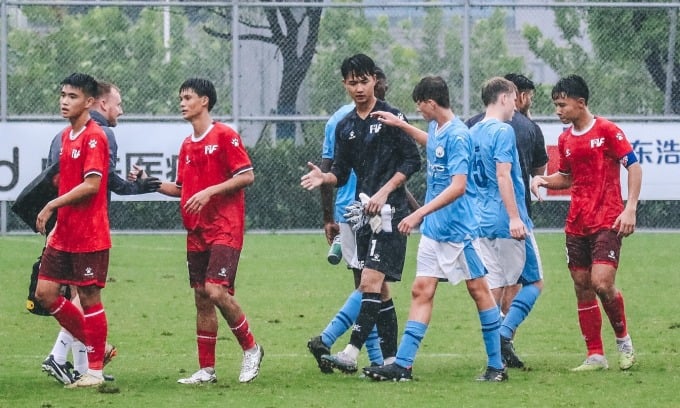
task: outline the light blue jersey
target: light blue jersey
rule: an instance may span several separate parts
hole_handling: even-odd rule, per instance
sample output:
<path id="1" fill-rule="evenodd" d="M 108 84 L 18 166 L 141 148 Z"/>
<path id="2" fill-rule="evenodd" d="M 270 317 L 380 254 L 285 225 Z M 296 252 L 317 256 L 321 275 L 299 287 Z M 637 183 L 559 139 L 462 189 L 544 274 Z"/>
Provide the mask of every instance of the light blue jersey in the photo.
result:
<path id="1" fill-rule="evenodd" d="M 473 167 L 473 180 L 477 187 L 478 206 L 477 210 L 480 222 L 481 236 L 487 238 L 511 238 L 509 227 L 509 217 L 501 198 L 497 177 L 496 167 L 497 163 L 511 163 L 511 177 L 516 201 L 521 220 L 529 229 L 533 229 L 533 225 L 528 215 L 525 202 L 525 195 L 514 130 L 509 124 L 495 119 L 489 119 L 474 125 L 470 130 L 475 151 L 475 159 Z"/>
<path id="2" fill-rule="evenodd" d="M 322 150 L 322 158 L 330 159 L 334 159 L 335 141 L 335 130 L 339 121 L 355 108 L 355 104 L 348 104 L 343 106 L 335 112 L 327 122 L 325 128 L 325 137 Z M 337 189 L 334 214 L 335 221 L 339 223 L 345 223 L 346 221 L 343 215 L 346 211 L 346 207 L 352 203 L 355 199 L 356 189 L 356 175 L 352 170 L 348 180 L 345 185 Z"/>
<path id="3" fill-rule="evenodd" d="M 437 130 L 437 122 L 431 121 L 428 128 L 427 153 L 427 182 L 426 203 L 431 201 L 440 194 L 451 184 L 453 175 L 468 175 L 465 194 L 458 198 L 452 203 L 428 215 L 424 219 L 421 230 L 424 235 L 438 242 L 461 242 L 479 237 L 478 222 L 474 212 L 476 191 L 475 185 L 469 177 L 472 166 L 472 143 L 468 128 L 461 120 L 456 117 L 441 128 Z"/>

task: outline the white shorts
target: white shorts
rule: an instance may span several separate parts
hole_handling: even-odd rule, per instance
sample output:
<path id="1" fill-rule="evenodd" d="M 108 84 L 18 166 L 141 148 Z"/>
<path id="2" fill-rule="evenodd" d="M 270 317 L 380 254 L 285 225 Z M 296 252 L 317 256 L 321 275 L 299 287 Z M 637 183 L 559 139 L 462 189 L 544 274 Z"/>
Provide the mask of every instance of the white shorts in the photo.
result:
<path id="1" fill-rule="evenodd" d="M 349 268 L 356 269 L 360 269 L 359 263 L 357 258 L 356 241 L 355 233 L 351 227 L 348 223 L 339 223 L 340 232 L 341 240 L 341 245 L 343 260 L 345 261 Z"/>
<path id="2" fill-rule="evenodd" d="M 524 240 L 517 240 L 510 238 L 500 238 L 492 239 L 484 238 L 480 239 L 483 261 L 488 271 L 487 279 L 491 290 L 519 283 L 526 284 L 535 282 L 542 279 L 542 270 L 539 253 L 533 235 L 529 232 Z"/>
<path id="3" fill-rule="evenodd" d="M 459 283 L 463 280 L 468 280 L 483 277 L 486 273 L 481 256 L 479 241 L 478 239 L 457 243 L 436 241 L 421 234 L 418 250 L 416 276 L 428 277 L 432 277 L 445 280 L 454 285 Z"/>

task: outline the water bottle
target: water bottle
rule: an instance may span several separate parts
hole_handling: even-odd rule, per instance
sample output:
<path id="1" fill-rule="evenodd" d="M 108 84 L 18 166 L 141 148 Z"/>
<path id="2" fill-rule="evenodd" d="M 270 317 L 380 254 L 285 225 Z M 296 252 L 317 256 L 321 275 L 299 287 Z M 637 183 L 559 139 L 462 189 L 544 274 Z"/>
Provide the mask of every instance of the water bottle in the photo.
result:
<path id="1" fill-rule="evenodd" d="M 328 252 L 327 259 L 329 263 L 335 265 L 339 264 L 342 259 L 341 236 L 337 234 L 332 243 Z"/>

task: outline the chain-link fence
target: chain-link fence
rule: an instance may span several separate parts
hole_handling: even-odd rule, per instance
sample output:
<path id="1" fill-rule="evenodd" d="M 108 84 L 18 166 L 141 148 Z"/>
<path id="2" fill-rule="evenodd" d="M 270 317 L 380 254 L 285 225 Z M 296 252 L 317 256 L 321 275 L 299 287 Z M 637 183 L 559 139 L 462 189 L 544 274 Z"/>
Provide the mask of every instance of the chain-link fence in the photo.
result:
<path id="1" fill-rule="evenodd" d="M 72 72 L 81 71 L 117 84 L 123 95 L 126 122 L 158 123 L 178 120 L 177 91 L 182 80 L 194 76 L 209 77 L 217 86 L 219 99 L 212 115 L 234 125 L 243 136 L 255 165 L 256 183 L 248 189 L 248 227 L 252 229 L 290 229 L 321 227 L 320 194 L 303 191 L 298 185 L 306 162 L 320 157 L 324 121 L 347 100 L 338 67 L 344 58 L 360 51 L 372 56 L 387 74 L 390 85 L 386 100 L 403 110 L 412 121 L 421 125 L 410 92 L 423 75 L 441 75 L 450 86 L 454 111 L 464 119 L 483 109 L 478 91 L 486 78 L 513 72 L 525 73 L 537 84 L 532 115 L 540 124 L 556 124 L 549 91 L 561 75 L 577 73 L 586 78 L 591 88 L 591 111 L 620 121 L 680 122 L 680 84 L 674 72 L 680 72 L 676 34 L 678 3 L 554 2 L 506 1 L 392 2 L 376 0 L 271 2 L 259 1 L 58 1 L 0 0 L 2 27 L 0 34 L 0 123 L 25 122 L 60 122 L 57 99 L 59 81 Z M 181 229 L 176 202 L 111 202 L 111 216 L 113 229 Z M 640 227 L 678 228 L 678 201 L 643 201 L 638 214 Z M 560 200 L 532 206 L 537 227 L 561 228 L 568 203 Z M 25 230 L 2 202 L 3 231 Z M 671 144 L 668 170 L 677 171 L 678 137 L 657 141 Z M 421 201 L 424 196 L 424 176 L 421 172 L 409 180 L 409 187 Z M 13 142 L 7 135 L 0 135 L 0 143 L 7 148 Z M 0 167 L 0 189 L 6 184 Z"/>

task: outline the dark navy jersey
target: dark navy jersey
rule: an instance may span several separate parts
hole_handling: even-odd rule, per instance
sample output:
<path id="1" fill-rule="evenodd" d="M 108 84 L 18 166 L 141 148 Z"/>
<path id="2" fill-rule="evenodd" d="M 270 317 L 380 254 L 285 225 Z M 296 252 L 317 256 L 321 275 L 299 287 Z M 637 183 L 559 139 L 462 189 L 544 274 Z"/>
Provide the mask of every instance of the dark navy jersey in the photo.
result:
<path id="1" fill-rule="evenodd" d="M 421 157 L 417 146 L 410 136 L 398 128 L 384 125 L 370 115 L 363 119 L 359 117 L 355 108 L 337 124 L 335 138 L 335 158 L 331 171 L 338 179 L 337 187 L 343 186 L 347 182 L 351 169 L 357 174 L 357 184 L 355 200 L 361 192 L 371 197 L 398 172 L 404 174 L 407 178 L 420 169 L 421 163 Z M 409 213 L 408 204 L 404 185 L 402 185 L 388 196 L 387 203 L 395 208 L 395 217 L 402 217 Z M 385 102 L 378 99 L 372 111 L 388 111 L 403 119 L 402 113 Z"/>

